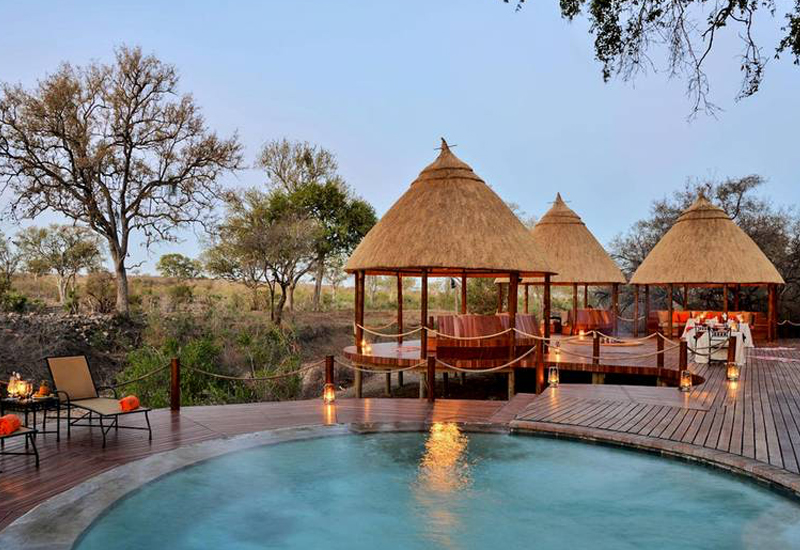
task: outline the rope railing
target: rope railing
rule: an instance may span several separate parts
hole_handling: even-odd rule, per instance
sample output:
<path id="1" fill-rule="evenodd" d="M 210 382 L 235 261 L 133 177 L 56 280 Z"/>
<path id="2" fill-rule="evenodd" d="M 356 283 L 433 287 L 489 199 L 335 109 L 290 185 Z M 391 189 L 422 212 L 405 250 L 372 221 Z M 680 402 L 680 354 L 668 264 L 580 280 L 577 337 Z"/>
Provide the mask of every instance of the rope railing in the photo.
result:
<path id="1" fill-rule="evenodd" d="M 421 361 L 413 365 L 407 367 L 389 368 L 376 370 L 372 369 L 365 369 L 351 363 L 346 363 L 334 358 L 334 363 L 346 368 L 363 373 L 376 374 L 389 374 L 397 372 L 404 372 L 420 368 L 426 365 L 426 361 Z"/>
<path id="2" fill-rule="evenodd" d="M 409 336 L 418 332 L 422 331 L 424 327 L 418 327 L 414 329 L 401 333 L 391 334 L 384 333 L 374 330 L 368 328 L 362 325 L 354 324 L 354 326 L 361 329 L 365 332 L 374 336 L 388 338 L 397 338 Z"/>
<path id="3" fill-rule="evenodd" d="M 156 369 L 143 375 L 130 380 L 128 380 L 108 386 L 104 386 L 103 389 L 116 389 L 151 377 L 170 368 L 169 364 L 164 366 Z"/>
<path id="4" fill-rule="evenodd" d="M 436 358 L 436 363 L 454 371 L 468 373 L 486 373 L 493 372 L 508 368 L 513 365 L 521 361 L 536 350 L 536 347 L 531 347 L 528 351 L 508 362 L 499 366 L 485 369 L 464 369 L 448 363 Z"/>
<path id="5" fill-rule="evenodd" d="M 274 375 L 262 377 L 244 377 L 225 375 L 204 370 L 196 367 L 184 366 L 182 368 L 215 378 L 235 381 L 250 382 L 268 381 L 285 378 L 297 375 L 304 372 L 317 367 L 324 363 L 324 360 L 320 360 L 290 372 L 282 373 Z"/>
<path id="6" fill-rule="evenodd" d="M 779 325 L 784 325 L 788 324 L 788 325 L 796 327 L 800 327 L 800 323 L 792 321 L 788 319 L 783 320 L 777 323 Z"/>
<path id="7" fill-rule="evenodd" d="M 442 333 L 432 328 L 426 327 L 425 328 L 428 334 L 445 339 L 468 341 L 474 341 L 499 337 L 509 333 L 514 329 L 509 328 L 497 333 L 487 335 L 473 336 L 458 336 Z"/>
<path id="8" fill-rule="evenodd" d="M 644 315 L 640 316 L 636 319 L 632 318 L 628 318 L 618 314 L 617 319 L 627 322 L 634 322 L 643 320 L 647 317 Z"/>

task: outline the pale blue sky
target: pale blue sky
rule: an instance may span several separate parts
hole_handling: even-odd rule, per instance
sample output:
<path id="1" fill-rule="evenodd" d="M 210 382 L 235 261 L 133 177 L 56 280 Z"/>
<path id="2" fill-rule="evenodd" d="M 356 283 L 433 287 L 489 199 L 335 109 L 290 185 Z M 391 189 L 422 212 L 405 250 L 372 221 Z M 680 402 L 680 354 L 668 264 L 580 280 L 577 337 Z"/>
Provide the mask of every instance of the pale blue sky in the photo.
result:
<path id="1" fill-rule="evenodd" d="M 715 100 L 725 109 L 719 119 L 703 117 L 687 123 L 690 106 L 683 81 L 670 81 L 662 74 L 650 74 L 634 83 L 602 82 L 585 21 L 569 24 L 558 17 L 556 2 L 531 2 L 519 13 L 498 0 L 294 1 L 235 2 L 52 2 L 30 1 L 0 3 L 0 80 L 30 85 L 64 60 L 77 64 L 110 59 L 115 44 L 137 45 L 180 68 L 182 90 L 193 93 L 211 126 L 224 135 L 238 130 L 250 163 L 263 141 L 281 137 L 312 141 L 336 152 L 344 178 L 382 213 L 396 200 L 421 169 L 434 158 L 440 135 L 459 146 L 454 150 L 506 200 L 516 202 L 529 214 L 541 215 L 558 190 L 604 244 L 646 213 L 650 202 L 683 185 L 687 178 L 739 176 L 756 173 L 768 178 L 763 193 L 786 205 L 800 202 L 800 70 L 787 60 L 770 61 L 762 90 L 753 98 L 735 104 L 739 82 L 736 40 L 721 40 L 709 66 Z M 200 249 L 192 232 L 184 232 L 185 243 L 155 248 L 149 255 L 137 248 L 133 261 L 145 260 L 147 272 L 162 253 L 173 249 L 196 256 Z M 761 39 L 767 55 L 776 42 L 781 21 L 761 16 Z M 227 186 L 255 185 L 264 180 L 257 171 L 247 171 L 225 180 Z M 16 229 L 5 221 L 0 226 L 7 233 Z"/>

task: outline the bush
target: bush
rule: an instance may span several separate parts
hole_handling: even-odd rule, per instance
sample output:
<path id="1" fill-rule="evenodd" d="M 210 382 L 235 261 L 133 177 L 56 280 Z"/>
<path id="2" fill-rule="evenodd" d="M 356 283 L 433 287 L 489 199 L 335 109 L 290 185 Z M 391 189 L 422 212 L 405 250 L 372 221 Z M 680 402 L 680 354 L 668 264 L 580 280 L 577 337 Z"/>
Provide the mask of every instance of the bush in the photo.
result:
<path id="1" fill-rule="evenodd" d="M 85 290 L 90 307 L 93 312 L 104 314 L 114 312 L 116 304 L 116 286 L 114 278 L 108 271 L 99 271 L 89 274 L 86 280 Z"/>
<path id="2" fill-rule="evenodd" d="M 179 283 L 169 287 L 167 291 L 170 300 L 170 304 L 174 310 L 175 309 L 183 305 L 191 303 L 194 297 L 193 287 L 185 283 Z"/>
<path id="3" fill-rule="evenodd" d="M 12 289 L 8 289 L 0 295 L 0 309 L 4 312 L 9 312 L 22 313 L 29 309 L 32 303 L 27 296 Z"/>

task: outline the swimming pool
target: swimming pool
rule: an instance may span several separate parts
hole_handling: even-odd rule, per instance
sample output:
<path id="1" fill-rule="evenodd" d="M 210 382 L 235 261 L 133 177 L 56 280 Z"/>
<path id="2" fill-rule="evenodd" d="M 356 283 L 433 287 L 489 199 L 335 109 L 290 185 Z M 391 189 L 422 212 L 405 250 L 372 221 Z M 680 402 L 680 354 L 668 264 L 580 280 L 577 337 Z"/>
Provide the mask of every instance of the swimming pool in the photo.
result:
<path id="1" fill-rule="evenodd" d="M 303 548 L 355 549 L 592 548 L 800 548 L 800 506 L 792 500 L 725 473 L 641 453 L 562 440 L 494 434 L 464 434 L 453 424 L 434 424 L 429 433 L 389 433 L 328 437 L 257 447 L 220 456 L 172 473 L 140 488 L 117 503 L 91 525 L 74 547 L 80 550 L 122 548 L 219 549 Z"/>

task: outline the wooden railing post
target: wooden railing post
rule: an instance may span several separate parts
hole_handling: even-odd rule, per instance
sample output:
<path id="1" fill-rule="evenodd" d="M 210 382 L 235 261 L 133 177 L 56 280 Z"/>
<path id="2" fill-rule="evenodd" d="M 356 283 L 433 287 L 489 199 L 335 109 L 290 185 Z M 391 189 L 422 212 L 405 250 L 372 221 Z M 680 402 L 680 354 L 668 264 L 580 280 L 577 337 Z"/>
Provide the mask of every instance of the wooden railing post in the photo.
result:
<path id="1" fill-rule="evenodd" d="M 427 398 L 430 403 L 435 402 L 435 357 L 429 356 L 427 359 Z"/>
<path id="2" fill-rule="evenodd" d="M 600 362 L 600 337 L 596 330 L 593 334 L 593 351 L 592 355 L 593 359 L 593 364 L 597 366 Z"/>
<path id="3" fill-rule="evenodd" d="M 681 339 L 679 345 L 679 371 L 687 370 L 688 366 L 688 347 L 686 339 Z"/>
<path id="4" fill-rule="evenodd" d="M 731 336 L 728 341 L 727 358 L 727 363 L 736 363 L 736 344 L 737 340 L 735 336 Z"/>
<path id="5" fill-rule="evenodd" d="M 664 368 L 664 340 L 661 335 L 662 333 L 658 329 L 656 338 L 657 344 L 657 366 L 659 370 Z"/>
<path id="6" fill-rule="evenodd" d="M 178 357 L 173 357 L 171 360 L 171 375 L 170 398 L 170 409 L 173 411 L 180 411 L 180 403 L 181 399 L 180 392 L 180 361 Z"/>
<path id="7" fill-rule="evenodd" d="M 335 384 L 334 376 L 334 356 L 330 355 L 325 356 L 325 384 Z"/>
<path id="8" fill-rule="evenodd" d="M 545 348 L 543 340 L 537 340 L 536 363 L 536 370 L 535 393 L 540 395 L 544 390 L 545 379 L 544 366 L 544 356 Z"/>

